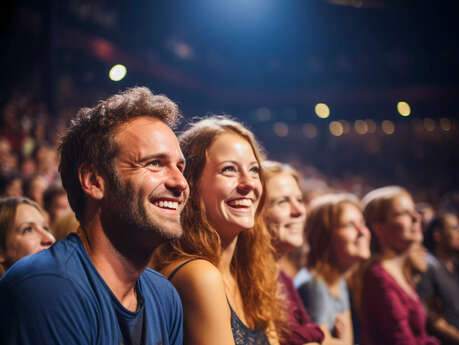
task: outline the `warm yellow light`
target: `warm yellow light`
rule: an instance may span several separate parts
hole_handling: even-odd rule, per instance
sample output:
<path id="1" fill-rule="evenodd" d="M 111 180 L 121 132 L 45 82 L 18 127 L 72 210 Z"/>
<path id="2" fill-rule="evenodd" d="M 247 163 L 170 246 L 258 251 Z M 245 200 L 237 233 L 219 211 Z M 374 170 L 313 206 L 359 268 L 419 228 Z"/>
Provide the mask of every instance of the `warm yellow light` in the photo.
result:
<path id="1" fill-rule="evenodd" d="M 395 130 L 395 126 L 393 122 L 388 120 L 384 120 L 381 125 L 382 129 L 385 134 L 389 135 L 393 134 Z"/>
<path id="2" fill-rule="evenodd" d="M 324 103 L 317 103 L 315 107 L 315 112 L 318 117 L 324 119 L 329 117 L 330 115 L 330 110 L 328 106 Z"/>
<path id="3" fill-rule="evenodd" d="M 109 78 L 113 81 L 119 81 L 123 79 L 126 76 L 127 70 L 125 66 L 120 64 L 117 64 L 112 67 L 109 72 Z"/>
<path id="4" fill-rule="evenodd" d="M 288 125 L 282 122 L 276 122 L 273 127 L 274 132 L 277 136 L 284 137 L 288 135 Z"/>
<path id="5" fill-rule="evenodd" d="M 368 131 L 368 126 L 366 122 L 362 120 L 356 120 L 354 124 L 354 128 L 357 133 L 361 135 L 363 135 L 367 133 Z"/>
<path id="6" fill-rule="evenodd" d="M 339 121 L 332 121 L 331 123 L 330 121 L 329 127 L 330 133 L 335 136 L 340 136 L 342 135 L 344 131 L 343 126 Z"/>
<path id="7" fill-rule="evenodd" d="M 425 130 L 430 132 L 434 131 L 436 126 L 434 120 L 433 120 L 430 118 L 425 118 L 424 121 L 424 128 Z"/>
<path id="8" fill-rule="evenodd" d="M 375 121 L 371 119 L 367 119 L 366 121 L 368 130 L 368 133 L 372 134 L 376 132 L 377 128 L 376 122 Z"/>
<path id="9" fill-rule="evenodd" d="M 343 127 L 343 134 L 348 134 L 350 132 L 351 128 L 351 127 L 348 121 L 344 120 L 342 120 L 340 121 Z"/>
<path id="10" fill-rule="evenodd" d="M 306 124 L 304 124 L 302 128 L 304 136 L 309 139 L 312 139 L 317 137 L 318 133 L 316 126 L 312 124 L 308 123 Z"/>
<path id="11" fill-rule="evenodd" d="M 450 131 L 452 127 L 451 120 L 447 118 L 441 118 L 440 121 L 440 127 L 445 131 Z"/>
<path id="12" fill-rule="evenodd" d="M 407 102 L 401 101 L 400 100 L 397 104 L 397 110 L 401 116 L 407 117 L 408 116 L 411 114 L 411 110 L 410 106 Z"/>

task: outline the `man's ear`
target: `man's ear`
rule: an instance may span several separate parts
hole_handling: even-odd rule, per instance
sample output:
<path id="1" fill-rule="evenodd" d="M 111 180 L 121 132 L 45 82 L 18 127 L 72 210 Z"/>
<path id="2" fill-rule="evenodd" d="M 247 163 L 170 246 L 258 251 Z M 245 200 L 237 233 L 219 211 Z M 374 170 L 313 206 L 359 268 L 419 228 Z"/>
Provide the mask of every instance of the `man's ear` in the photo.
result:
<path id="1" fill-rule="evenodd" d="M 103 177 L 92 167 L 85 165 L 81 165 L 78 170 L 78 177 L 82 188 L 84 193 L 93 199 L 100 200 L 104 197 L 105 191 L 105 181 Z"/>

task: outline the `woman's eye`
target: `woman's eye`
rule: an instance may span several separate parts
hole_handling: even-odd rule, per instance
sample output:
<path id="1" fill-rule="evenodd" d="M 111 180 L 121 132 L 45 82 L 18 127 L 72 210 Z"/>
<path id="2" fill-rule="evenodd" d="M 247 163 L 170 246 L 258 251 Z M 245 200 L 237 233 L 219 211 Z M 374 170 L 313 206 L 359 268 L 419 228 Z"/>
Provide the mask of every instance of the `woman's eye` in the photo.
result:
<path id="1" fill-rule="evenodd" d="M 27 227 L 23 229 L 23 234 L 30 233 L 32 231 L 32 227 L 30 226 Z"/>
<path id="2" fill-rule="evenodd" d="M 222 168 L 222 172 L 224 173 L 227 172 L 234 172 L 237 170 L 232 166 L 226 166 Z"/>
<path id="3" fill-rule="evenodd" d="M 252 172 L 258 174 L 260 173 L 260 168 L 257 166 L 253 167 L 249 170 Z"/>

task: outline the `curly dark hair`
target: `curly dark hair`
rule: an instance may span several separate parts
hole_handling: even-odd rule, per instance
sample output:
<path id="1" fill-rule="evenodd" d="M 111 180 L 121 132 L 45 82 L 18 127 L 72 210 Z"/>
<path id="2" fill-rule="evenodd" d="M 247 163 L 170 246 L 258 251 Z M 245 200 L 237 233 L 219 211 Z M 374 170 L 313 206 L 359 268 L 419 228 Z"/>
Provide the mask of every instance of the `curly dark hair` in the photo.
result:
<path id="1" fill-rule="evenodd" d="M 60 159 L 59 170 L 63 186 L 67 192 L 70 205 L 79 221 L 82 223 L 86 197 L 81 187 L 78 176 L 79 168 L 84 165 L 110 177 L 114 176 L 112 162 L 117 153 L 117 148 L 114 138 L 116 128 L 134 118 L 144 116 L 156 118 L 173 128 L 180 117 L 178 106 L 164 95 L 154 95 L 147 87 L 134 87 L 112 96 L 105 100 L 99 101 L 97 105 L 92 108 L 81 108 L 62 137 L 59 147 Z"/>

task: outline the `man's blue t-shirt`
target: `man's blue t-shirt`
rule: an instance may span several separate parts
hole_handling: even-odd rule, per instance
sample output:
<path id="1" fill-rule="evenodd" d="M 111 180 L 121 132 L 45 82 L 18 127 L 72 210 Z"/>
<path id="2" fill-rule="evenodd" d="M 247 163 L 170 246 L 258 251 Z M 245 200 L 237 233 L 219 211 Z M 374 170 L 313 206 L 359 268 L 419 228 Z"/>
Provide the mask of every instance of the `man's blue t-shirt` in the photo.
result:
<path id="1" fill-rule="evenodd" d="M 124 308 L 113 294 L 95 268 L 77 236 L 72 234 L 49 249 L 22 259 L 11 268 L 0 281 L 0 344 L 36 345 L 40 344 L 85 345 L 126 345 L 140 341 L 142 345 L 177 345 L 183 343 L 183 314 L 180 299 L 175 289 L 165 277 L 150 269 L 146 269 L 137 281 L 137 290 L 139 305 L 137 312 L 132 312 Z"/>

